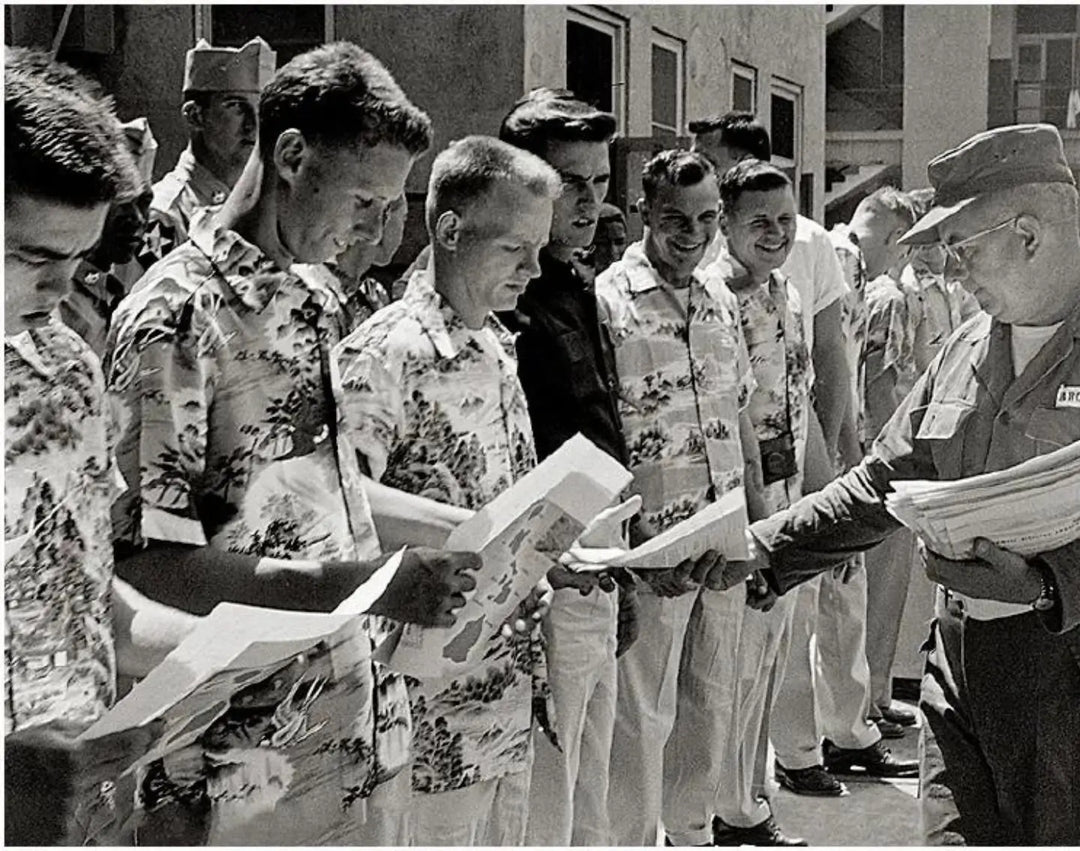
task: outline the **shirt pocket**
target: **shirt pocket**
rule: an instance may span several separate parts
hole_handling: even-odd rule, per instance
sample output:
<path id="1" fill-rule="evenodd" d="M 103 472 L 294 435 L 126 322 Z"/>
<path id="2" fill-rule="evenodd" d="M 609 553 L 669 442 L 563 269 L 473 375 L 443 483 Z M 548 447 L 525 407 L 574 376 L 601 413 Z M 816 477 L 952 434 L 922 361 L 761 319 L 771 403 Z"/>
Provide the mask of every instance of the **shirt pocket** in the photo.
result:
<path id="1" fill-rule="evenodd" d="M 1080 409 L 1071 410 L 1040 407 L 1033 410 L 1025 430 L 1025 435 L 1034 441 L 1039 455 L 1054 451 L 1075 442 L 1080 441 Z"/>
<path id="2" fill-rule="evenodd" d="M 941 479 L 955 479 L 961 476 L 963 455 L 962 448 L 963 428 L 976 408 L 972 403 L 958 399 L 933 401 L 924 408 L 917 408 L 912 413 L 913 419 L 922 411 L 922 417 L 916 432 L 916 439 L 928 442 L 935 467 Z"/>

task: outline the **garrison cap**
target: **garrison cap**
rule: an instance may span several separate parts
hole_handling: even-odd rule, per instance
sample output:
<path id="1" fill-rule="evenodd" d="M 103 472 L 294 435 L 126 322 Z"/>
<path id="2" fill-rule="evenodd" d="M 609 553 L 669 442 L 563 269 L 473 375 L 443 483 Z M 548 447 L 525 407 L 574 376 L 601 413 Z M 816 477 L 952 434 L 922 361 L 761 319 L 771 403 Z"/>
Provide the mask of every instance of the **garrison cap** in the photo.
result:
<path id="1" fill-rule="evenodd" d="M 258 94 L 274 74 L 276 62 L 276 52 L 259 36 L 239 48 L 213 47 L 204 39 L 200 39 L 194 47 L 186 52 L 183 92 L 241 92 Z"/>
<path id="2" fill-rule="evenodd" d="M 959 146 L 943 153 L 931 160 L 927 168 L 928 177 L 935 190 L 934 206 L 899 240 L 901 244 L 914 245 L 938 241 L 938 227 L 950 217 L 980 197 L 996 191 L 1037 183 L 1065 183 L 1075 186 L 1075 180 L 1064 154 L 1062 141 L 1057 129 L 1050 124 L 1027 124 L 999 127 L 973 136 Z"/>

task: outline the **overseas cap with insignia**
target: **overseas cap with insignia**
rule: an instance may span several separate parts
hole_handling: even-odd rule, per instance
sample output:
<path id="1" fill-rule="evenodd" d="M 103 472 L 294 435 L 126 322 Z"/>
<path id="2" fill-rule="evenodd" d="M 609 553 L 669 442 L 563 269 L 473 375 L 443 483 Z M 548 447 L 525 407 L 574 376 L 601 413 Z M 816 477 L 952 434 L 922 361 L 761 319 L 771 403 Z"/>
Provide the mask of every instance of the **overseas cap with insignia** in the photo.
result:
<path id="1" fill-rule="evenodd" d="M 140 117 L 121 125 L 124 134 L 133 158 L 141 176 L 146 183 L 152 182 L 152 171 L 158 147 L 146 117 Z"/>
<path id="2" fill-rule="evenodd" d="M 954 214 L 980 197 L 996 191 L 1037 183 L 1066 183 L 1075 186 L 1075 181 L 1064 154 L 1062 141 L 1056 128 L 1048 124 L 1028 124 L 1000 127 L 973 136 L 959 146 L 943 153 L 931 160 L 927 168 L 928 178 L 936 191 L 934 205 L 899 241 L 907 246 L 938 241 L 938 227 Z"/>
<path id="3" fill-rule="evenodd" d="M 218 92 L 242 92 L 258 94 L 273 75 L 276 63 L 276 53 L 261 37 L 256 37 L 240 48 L 214 47 L 202 38 L 186 55 L 183 91 Z"/>

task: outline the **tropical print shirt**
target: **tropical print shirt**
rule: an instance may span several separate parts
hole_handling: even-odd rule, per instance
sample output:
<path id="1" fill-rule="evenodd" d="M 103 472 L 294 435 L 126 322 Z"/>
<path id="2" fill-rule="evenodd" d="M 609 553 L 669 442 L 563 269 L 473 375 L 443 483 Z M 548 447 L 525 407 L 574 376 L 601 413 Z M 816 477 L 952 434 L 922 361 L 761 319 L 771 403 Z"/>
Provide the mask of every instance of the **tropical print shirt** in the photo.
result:
<path id="1" fill-rule="evenodd" d="M 955 330 L 969 318 L 980 310 L 976 299 L 956 281 L 946 281 L 942 275 L 934 274 L 925 268 L 907 264 L 901 274 L 901 285 L 916 291 L 921 301 L 922 319 L 916 330 L 915 355 L 918 372 L 922 372 Z"/>
<path id="2" fill-rule="evenodd" d="M 346 333 L 351 332 L 378 310 L 391 302 L 385 288 L 377 279 L 367 276 L 362 277 L 358 280 L 344 272 L 339 266 L 332 262 L 323 264 L 295 264 L 292 268 L 296 274 L 316 287 L 321 286 L 332 290 L 339 294 L 342 326 L 346 329 Z"/>
<path id="3" fill-rule="evenodd" d="M 798 468 L 795 475 L 766 485 L 763 494 L 767 510 L 771 513 L 786 507 L 801 496 L 810 400 L 809 396 L 814 377 L 809 351 L 805 342 L 799 289 L 780 271 L 774 270 L 765 284 L 755 284 L 749 281 L 746 270 L 738 260 L 725 252 L 714 267 L 737 297 L 741 324 L 756 385 L 748 403 L 748 413 L 759 442 L 778 438 L 789 433 L 793 440 Z"/>
<path id="4" fill-rule="evenodd" d="M 866 303 L 867 273 L 861 249 L 846 225 L 838 224 L 828 233 L 841 264 L 849 291 L 844 298 L 841 321 L 852 383 L 852 398 L 856 400 L 856 409 L 860 409 L 863 396 L 863 384 L 861 378 L 861 369 L 865 344 L 867 313 Z"/>
<path id="5" fill-rule="evenodd" d="M 471 509 L 479 509 L 535 465 L 536 459 L 525 396 L 518 380 L 511 336 L 492 314 L 478 331 L 469 329 L 435 289 L 429 268 L 413 274 L 402 299 L 375 314 L 336 348 L 343 442 L 366 460 L 371 477 L 405 491 Z M 542 648 L 537 637 L 497 643 L 481 666 L 465 676 L 423 681 L 408 679 L 413 719 L 413 791 L 434 794 L 527 769 L 534 695 L 546 697 Z"/>
<path id="6" fill-rule="evenodd" d="M 910 390 L 918 373 L 916 366 L 916 344 L 917 332 L 924 320 L 924 306 L 919 287 L 883 274 L 869 283 L 866 290 L 867 330 L 864 353 L 864 383 L 869 384 L 890 368 L 895 370 L 897 390 L 903 396 Z M 882 356 L 871 375 L 868 358 L 877 352 Z"/>
<path id="7" fill-rule="evenodd" d="M 5 733 L 61 719 L 88 726 L 112 704 L 116 673 L 111 616 L 111 582 L 114 575 L 109 506 L 124 486 L 110 452 L 110 425 L 105 406 L 104 383 L 98 361 L 78 335 L 55 318 L 47 325 L 5 338 L 5 662 Z"/>
<path id="8" fill-rule="evenodd" d="M 141 251 L 136 259 L 145 270 L 188 239 L 190 223 L 198 209 L 222 205 L 232 189 L 196 160 L 189 144 L 180 155 L 174 168 L 153 186 L 153 194 L 148 225 Z"/>
<path id="9" fill-rule="evenodd" d="M 611 331 L 620 386 L 620 409 L 634 480 L 632 487 L 643 499 L 643 520 L 659 532 L 693 515 L 718 495 L 743 484 L 744 463 L 739 433 L 739 412 L 745 408 L 756 386 L 741 329 L 737 301 L 718 276 L 696 270 L 688 287 L 679 291 L 663 281 L 645 254 L 643 241 L 630 246 L 622 258 L 597 277 L 596 290 L 601 316 Z"/>
<path id="10" fill-rule="evenodd" d="M 192 222 L 191 239 L 150 271 L 118 308 L 110 335 L 109 388 L 116 400 L 124 431 L 117 459 L 131 486 L 113 511 L 117 546 L 131 550 L 153 540 L 213 548 L 264 557 L 328 560 L 362 560 L 378 554 L 379 545 L 364 491 L 352 493 L 337 464 L 335 414 L 329 384 L 329 349 L 344 333 L 341 293 L 278 268 L 265 254 L 233 232 L 217 226 L 207 210 Z M 373 734 L 379 730 L 407 749 L 409 717 L 403 680 L 371 665 L 368 649 L 343 681 L 312 663 L 295 683 L 303 694 L 315 695 L 317 678 L 327 685 L 303 707 L 307 717 L 333 719 L 298 751 L 286 736 L 272 769 L 219 757 L 222 750 L 275 746 L 288 716 L 278 681 L 266 681 L 262 694 L 250 694 L 203 738 L 218 755 L 205 791 L 215 798 L 216 839 L 237 836 L 229 827 L 272 813 L 281 844 L 306 844 L 319 838 L 293 807 L 306 794 L 339 796 L 336 813 L 366 793 L 383 772 L 374 754 L 388 743 Z M 407 758 L 398 752 L 392 758 L 399 767 Z"/>

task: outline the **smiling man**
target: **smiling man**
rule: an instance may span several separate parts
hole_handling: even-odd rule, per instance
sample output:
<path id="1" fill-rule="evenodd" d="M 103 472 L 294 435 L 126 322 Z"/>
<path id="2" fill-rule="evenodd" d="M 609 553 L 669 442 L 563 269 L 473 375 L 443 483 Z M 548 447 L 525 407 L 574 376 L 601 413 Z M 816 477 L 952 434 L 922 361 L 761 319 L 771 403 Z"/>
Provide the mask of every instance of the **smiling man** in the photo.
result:
<path id="1" fill-rule="evenodd" d="M 253 161 L 218 218 L 206 210 L 193 221 L 191 239 L 148 273 L 116 312 L 110 343 L 108 378 L 125 425 L 118 461 L 131 486 L 114 513 L 120 573 L 150 596 L 201 613 L 223 600 L 278 608 L 329 610 L 373 574 L 381 543 L 362 485 L 341 466 L 328 349 L 345 334 L 345 312 L 338 292 L 292 273 L 293 262 L 326 263 L 355 240 L 379 241 L 385 208 L 402 195 L 410 167 L 431 143 L 430 123 L 377 60 L 351 43 L 334 43 L 300 55 L 277 72 L 260 97 L 260 162 Z M 404 683 L 369 659 L 378 632 L 361 630 L 347 648 L 321 652 L 246 690 L 237 706 L 200 739 L 214 755 L 188 789 L 175 790 L 166 767 L 149 786 L 158 804 L 172 796 L 197 802 L 191 817 L 210 812 L 204 836 L 182 838 L 224 844 L 396 844 L 403 840 L 408 804 L 408 706 Z M 409 549 L 401 567 L 370 613 L 423 625 L 451 625 L 477 557 Z M 295 714 L 288 687 L 314 689 L 318 679 L 327 684 L 309 710 L 328 721 L 314 735 L 291 740 L 286 720 Z"/>
<path id="2" fill-rule="evenodd" d="M 1080 385 L 1080 230 L 1077 193 L 1057 129 L 1048 125 L 1017 125 L 980 133 L 930 161 L 927 172 L 936 192 L 935 207 L 902 238 L 904 245 L 940 241 L 949 256 L 945 271 L 975 295 L 984 310 L 955 332 L 882 430 L 862 464 L 818 492 L 751 528 L 760 546 L 757 566 L 769 566 L 778 590 L 784 591 L 892 534 L 899 526 L 883 504 L 896 479 L 952 480 L 1000 470 L 1080 440 L 1080 412 L 1067 391 Z M 1080 541 L 1024 558 L 980 538 L 970 560 L 950 561 L 926 551 L 927 574 L 941 585 L 921 693 L 926 739 L 921 755 L 923 824 L 928 844 L 1022 845 L 1075 843 L 1080 833 L 1080 737 L 1076 709 L 1080 688 Z"/>
<path id="3" fill-rule="evenodd" d="M 258 36 L 240 48 L 213 47 L 202 38 L 185 56 L 182 114 L 191 139 L 172 170 L 154 185 L 149 228 L 138 259 L 145 269 L 187 239 L 191 219 L 197 208 L 222 205 L 241 173 L 257 142 L 259 94 L 274 72 L 276 53 Z"/>

